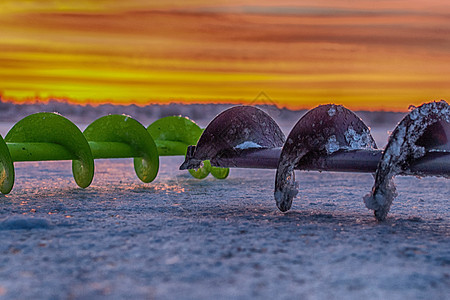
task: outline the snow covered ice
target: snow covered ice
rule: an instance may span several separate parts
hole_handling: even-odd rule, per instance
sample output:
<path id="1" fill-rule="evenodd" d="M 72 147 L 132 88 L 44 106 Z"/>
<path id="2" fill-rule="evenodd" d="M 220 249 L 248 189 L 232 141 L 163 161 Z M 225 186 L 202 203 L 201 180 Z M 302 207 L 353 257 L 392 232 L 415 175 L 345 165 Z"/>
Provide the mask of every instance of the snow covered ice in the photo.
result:
<path id="1" fill-rule="evenodd" d="M 1 196 L 0 231 L 0 299 L 56 298 L 91 299 L 107 298 L 176 299 L 246 299 L 250 298 L 283 299 L 445 299 L 450 293 L 449 263 L 450 211 L 448 205 L 449 179 L 404 177 L 395 178 L 399 195 L 386 222 L 380 223 L 374 220 L 372 211 L 367 210 L 360 198 L 373 186 L 372 174 L 296 172 L 301 198 L 297 199 L 288 213 L 279 212 L 273 200 L 274 170 L 232 169 L 226 181 L 210 177 L 202 181 L 193 178 L 185 171 L 178 171 L 183 157 L 162 157 L 159 175 L 153 183 L 145 184 L 136 179 L 130 159 L 98 160 L 93 184 L 85 190 L 77 188 L 72 178 L 70 162 L 38 162 L 16 163 L 16 184 L 11 194 Z M 385 145 L 388 128 L 374 128 L 373 133 L 379 145 Z"/>

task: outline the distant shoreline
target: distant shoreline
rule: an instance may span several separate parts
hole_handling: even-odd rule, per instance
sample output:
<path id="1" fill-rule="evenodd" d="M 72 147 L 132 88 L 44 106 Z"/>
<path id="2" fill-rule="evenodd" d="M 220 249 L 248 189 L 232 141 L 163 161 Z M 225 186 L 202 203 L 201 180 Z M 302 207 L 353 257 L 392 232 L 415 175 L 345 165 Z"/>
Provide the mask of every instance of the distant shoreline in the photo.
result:
<path id="1" fill-rule="evenodd" d="M 16 104 L 9 102 L 4 102 L 0 100 L 0 112 L 2 116 L 1 122 L 16 122 L 28 115 L 39 112 L 56 112 L 68 118 L 77 123 L 89 123 L 102 116 L 110 114 L 124 114 L 129 115 L 145 124 L 153 120 L 172 115 L 179 115 L 186 116 L 202 124 L 207 123 L 219 113 L 235 105 L 233 104 L 182 104 L 178 103 L 166 104 L 154 104 L 146 106 L 138 106 L 133 104 L 127 105 L 121 105 L 103 104 L 94 106 L 89 104 L 83 105 L 70 104 L 58 101 L 49 101 L 48 103 Z M 363 119 L 368 126 L 374 126 L 390 124 L 395 125 L 407 113 L 399 112 L 371 111 L 357 111 L 356 114 Z M 275 119 L 278 123 L 294 124 L 307 110 L 300 110 L 296 111 L 285 108 L 280 109 L 273 105 L 255 105 L 265 111 Z"/>

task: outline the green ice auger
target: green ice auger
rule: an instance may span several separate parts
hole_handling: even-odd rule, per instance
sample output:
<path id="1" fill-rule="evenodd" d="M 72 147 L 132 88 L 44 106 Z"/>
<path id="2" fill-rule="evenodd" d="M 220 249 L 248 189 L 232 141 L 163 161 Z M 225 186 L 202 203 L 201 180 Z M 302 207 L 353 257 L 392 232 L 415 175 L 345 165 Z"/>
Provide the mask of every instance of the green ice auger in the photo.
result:
<path id="1" fill-rule="evenodd" d="M 110 115 L 99 118 L 87 127 L 82 133 L 77 126 L 67 119 L 56 113 L 38 113 L 26 117 L 14 125 L 3 140 L 0 136 L 0 192 L 6 194 L 10 192 L 14 183 L 14 162 L 27 161 L 72 160 L 72 169 L 74 178 L 79 187 L 86 188 L 91 184 L 94 174 L 94 159 L 109 158 L 134 158 L 135 172 L 140 180 L 147 183 L 153 181 L 157 175 L 159 167 L 159 155 L 185 155 L 188 146 L 196 143 L 202 132 L 201 128 L 191 120 L 183 117 L 168 117 L 158 120 L 146 128 L 131 117 L 123 115 Z M 210 171 L 217 178 L 225 178 L 229 169 L 211 168 L 206 161 L 205 166 L 196 171 L 190 170 L 193 176 L 200 179 L 206 177 Z"/>
<path id="2" fill-rule="evenodd" d="M 77 126 L 67 119 L 55 113 L 38 113 L 26 117 L 15 124 L 5 137 L 5 141 L 13 162 L 26 161 L 68 160 L 73 160 L 74 162 L 72 170 L 75 181 L 82 188 L 89 186 L 92 181 L 94 173 L 94 164 L 92 152 L 86 139 Z M 10 187 L 12 188 L 13 180 Z"/>

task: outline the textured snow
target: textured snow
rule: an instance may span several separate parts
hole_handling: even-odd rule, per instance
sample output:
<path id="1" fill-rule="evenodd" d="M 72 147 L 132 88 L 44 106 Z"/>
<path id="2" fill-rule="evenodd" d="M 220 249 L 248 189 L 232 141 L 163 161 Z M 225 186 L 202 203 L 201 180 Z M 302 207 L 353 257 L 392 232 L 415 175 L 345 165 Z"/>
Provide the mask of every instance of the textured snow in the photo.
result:
<path id="1" fill-rule="evenodd" d="M 190 177 L 188 172 L 178 170 L 183 157 L 162 157 L 159 175 L 153 183 L 143 184 L 135 177 L 132 159 L 96 160 L 96 172 L 92 186 L 84 190 L 77 188 L 71 176 L 71 162 L 40 162 L 16 163 L 16 182 L 12 194 L 0 196 L 0 299 L 251 299 L 446 299 L 450 292 L 449 264 L 450 210 L 448 206 L 449 180 L 442 178 L 401 177 L 396 179 L 400 195 L 387 220 L 381 223 L 375 221 L 372 214 L 359 199 L 373 184 L 372 174 L 297 172 L 297 178 L 301 183 L 298 197 L 288 213 L 278 212 L 273 197 L 275 170 L 232 169 L 227 180 L 217 180 L 211 177 L 201 181 Z M 381 144 L 385 141 L 388 128 L 376 129 Z"/>
<path id="2" fill-rule="evenodd" d="M 336 108 L 333 104 L 330 109 L 328 111 L 328 115 L 331 117 L 335 115 L 336 113 Z"/>
<path id="3" fill-rule="evenodd" d="M 27 229 L 46 228 L 50 227 L 50 224 L 48 220 L 43 218 L 39 218 L 23 216 L 19 216 L 13 215 L 15 216 L 8 217 L 0 222 L 0 229 L 8 230 L 15 229 Z"/>
<path id="4" fill-rule="evenodd" d="M 235 145 L 235 149 L 241 149 L 241 150 L 245 149 L 262 148 L 262 146 L 254 142 L 250 141 L 246 141 L 242 143 L 236 146 Z"/>
<path id="5" fill-rule="evenodd" d="M 337 151 L 341 148 L 337 140 L 335 135 L 332 135 L 328 138 L 327 142 L 325 146 L 325 151 L 326 149 L 327 154 L 332 154 L 332 153 Z"/>
<path id="6" fill-rule="evenodd" d="M 327 154 L 331 154 L 341 149 L 349 150 L 364 149 L 374 149 L 376 145 L 372 141 L 370 137 L 370 132 L 364 131 L 361 133 L 357 133 L 351 125 L 344 134 L 346 140 L 349 146 L 345 145 L 345 146 L 339 144 L 335 135 L 331 135 L 328 139 L 325 148 Z"/>
<path id="7" fill-rule="evenodd" d="M 351 125 L 344 134 L 346 140 L 349 145 L 348 150 L 364 149 L 371 148 L 375 148 L 375 144 L 373 143 L 371 138 L 370 136 L 370 132 L 365 130 L 361 133 L 357 133 L 353 128 Z"/>

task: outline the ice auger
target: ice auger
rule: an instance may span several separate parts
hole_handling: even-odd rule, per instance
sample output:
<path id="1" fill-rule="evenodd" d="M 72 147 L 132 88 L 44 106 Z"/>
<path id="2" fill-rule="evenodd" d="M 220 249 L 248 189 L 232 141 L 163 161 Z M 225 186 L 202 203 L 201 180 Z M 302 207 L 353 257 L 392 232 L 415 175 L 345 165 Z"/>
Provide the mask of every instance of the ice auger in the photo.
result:
<path id="1" fill-rule="evenodd" d="M 185 155 L 187 146 L 196 143 L 202 132 L 201 128 L 188 118 L 177 116 L 166 117 L 156 121 L 146 128 L 131 117 L 123 115 L 110 115 L 99 118 L 89 125 L 83 132 L 73 123 L 59 114 L 53 113 L 37 113 L 24 118 L 14 125 L 4 138 L 0 138 L 0 191 L 5 194 L 10 192 L 14 183 L 14 162 L 29 161 L 72 160 L 72 170 L 74 178 L 78 186 L 85 188 L 91 184 L 94 174 L 94 159 L 111 158 L 134 158 L 134 166 L 136 174 L 140 180 L 146 183 L 153 181 L 157 175 L 159 168 L 159 156 L 180 155 Z M 205 178 L 210 172 L 217 178 L 222 179 L 227 177 L 229 170 L 210 166 L 208 161 L 199 170 L 189 170 L 192 175 L 197 178 Z"/>
<path id="2" fill-rule="evenodd" d="M 332 104 L 320 106 L 309 111 L 298 121 L 286 138 L 274 120 L 260 109 L 249 106 L 239 106 L 228 109 L 217 116 L 206 128 L 195 146 L 188 147 L 186 159 L 179 169 L 194 169 L 200 167 L 202 161 L 209 160 L 212 166 L 225 167 L 256 168 L 276 169 L 274 196 L 278 208 L 283 212 L 289 210 L 297 193 L 298 184 L 295 180 L 294 169 L 307 170 L 353 172 L 367 172 L 375 174 L 375 183 L 371 192 L 363 198 L 367 208 L 374 210 L 377 220 L 383 220 L 387 215 L 393 200 L 397 195 L 393 178 L 397 175 L 432 176 L 450 177 L 450 107 L 445 101 L 424 104 L 412 110 L 397 126 L 391 135 L 385 149 L 378 149 L 369 129 L 356 114 L 342 106 Z"/>

